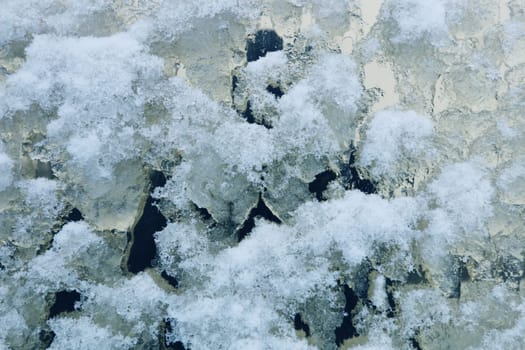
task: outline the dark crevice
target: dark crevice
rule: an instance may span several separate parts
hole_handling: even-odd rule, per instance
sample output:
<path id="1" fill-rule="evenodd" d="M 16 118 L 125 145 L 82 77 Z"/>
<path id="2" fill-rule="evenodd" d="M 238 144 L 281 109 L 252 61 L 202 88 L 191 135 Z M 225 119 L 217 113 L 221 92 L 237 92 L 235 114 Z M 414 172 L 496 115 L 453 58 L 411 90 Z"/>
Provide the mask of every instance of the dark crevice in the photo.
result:
<path id="1" fill-rule="evenodd" d="M 353 324 L 352 317 L 352 312 L 357 305 L 359 298 L 351 288 L 347 284 L 343 284 L 343 289 L 345 297 L 346 302 L 344 311 L 344 315 L 342 323 L 340 327 L 336 328 L 335 333 L 337 347 L 344 343 L 345 340 L 355 337 L 359 336 L 356 329 Z"/>
<path id="2" fill-rule="evenodd" d="M 237 234 L 238 242 L 242 241 L 247 235 L 251 232 L 255 225 L 255 218 L 263 218 L 269 221 L 280 224 L 281 220 L 267 207 L 261 195 L 259 195 L 259 199 L 256 207 L 252 208 L 247 218 L 243 224 L 240 229 L 237 230 Z"/>
<path id="3" fill-rule="evenodd" d="M 194 204 L 194 207 L 197 212 L 202 220 L 207 221 L 212 220 L 213 218 L 212 216 L 206 208 L 201 208 Z"/>
<path id="4" fill-rule="evenodd" d="M 153 170 L 150 175 L 151 186 L 151 190 L 155 189 L 157 187 L 164 187 L 167 181 L 166 177 L 163 172 L 157 170 Z"/>
<path id="5" fill-rule="evenodd" d="M 251 104 L 248 100 L 245 111 L 241 113 L 242 116 L 248 123 L 261 125 L 267 128 L 268 129 L 273 129 L 272 125 L 264 121 L 257 120 L 254 116 L 251 108 Z"/>
<path id="6" fill-rule="evenodd" d="M 164 343 L 166 349 L 171 350 L 189 350 L 191 349 L 185 347 L 183 343 L 180 341 L 170 342 L 167 340 L 166 333 L 172 333 L 173 331 L 172 319 L 171 318 L 167 318 L 164 322 L 165 322 L 165 326 Z"/>
<path id="7" fill-rule="evenodd" d="M 460 267 L 459 274 L 460 280 L 463 282 L 470 281 L 471 279 L 471 277 L 468 271 L 466 264 L 462 262 Z"/>
<path id="8" fill-rule="evenodd" d="M 421 266 L 418 267 L 418 268 L 408 272 L 407 277 L 406 283 L 409 284 L 420 284 L 428 282 L 424 273 Z"/>
<path id="9" fill-rule="evenodd" d="M 501 256 L 497 258 L 497 259 L 493 267 L 493 275 L 497 278 L 501 278 L 504 282 L 508 282 L 514 285 L 519 289 L 520 280 L 521 280 L 524 272 L 523 269 L 523 262 L 515 257 L 509 256 Z M 469 280 L 469 275 L 465 263 L 461 260 L 461 265 L 460 276 L 462 276 L 462 280 Z"/>
<path id="10" fill-rule="evenodd" d="M 252 124 L 255 123 L 255 119 L 252 112 L 250 103 L 248 100 L 247 105 L 245 110 L 242 114 L 242 116 L 248 123 Z"/>
<path id="11" fill-rule="evenodd" d="M 377 192 L 376 187 L 374 183 L 368 179 L 364 179 L 360 177 L 356 167 L 355 160 L 355 151 L 351 151 L 348 166 L 343 172 L 345 176 L 348 180 L 347 189 L 355 189 L 359 190 L 364 193 L 368 194 L 372 194 Z"/>
<path id="12" fill-rule="evenodd" d="M 142 215 L 136 224 L 131 235 L 132 244 L 130 248 L 127 264 L 128 271 L 134 274 L 138 273 L 153 265 L 153 261 L 156 256 L 156 247 L 154 237 L 155 233 L 164 229 L 167 225 L 167 220 L 162 214 L 156 204 L 156 200 L 149 194 Z M 162 172 L 158 171 L 153 171 L 150 177 L 151 183 L 151 190 L 157 187 L 165 186 L 166 178 Z"/>
<path id="13" fill-rule="evenodd" d="M 422 350 L 422 349 L 416 337 L 413 337 L 409 339 L 409 342 L 413 349 L 418 350 Z"/>
<path id="14" fill-rule="evenodd" d="M 261 30 L 256 32 L 255 36 L 247 40 L 246 48 L 247 60 L 249 62 L 255 61 L 264 56 L 269 52 L 283 50 L 283 40 L 275 31 L 271 30 Z"/>
<path id="15" fill-rule="evenodd" d="M 84 220 L 84 218 L 82 214 L 77 208 L 73 208 L 68 214 L 65 219 L 67 223 L 68 222 L 76 222 Z"/>
<path id="16" fill-rule="evenodd" d="M 170 350 L 186 350 L 183 343 L 179 341 L 177 341 L 174 343 L 166 346 Z"/>
<path id="17" fill-rule="evenodd" d="M 49 319 L 50 319 L 60 314 L 75 311 L 75 303 L 80 301 L 81 297 L 80 293 L 75 290 L 69 291 L 64 290 L 59 292 L 55 293 L 55 300 L 49 311 Z"/>
<path id="18" fill-rule="evenodd" d="M 271 85 L 268 85 L 265 90 L 272 94 L 278 99 L 282 97 L 284 94 L 284 93 L 279 86 L 275 87 Z"/>
<path id="19" fill-rule="evenodd" d="M 50 347 L 56 335 L 53 331 L 44 329 L 41 329 L 39 333 L 39 339 L 41 343 L 41 349 L 46 349 Z"/>
<path id="20" fill-rule="evenodd" d="M 294 326 L 295 330 L 299 331 L 303 331 L 305 333 L 306 337 L 309 337 L 310 335 L 310 329 L 308 325 L 303 321 L 300 313 L 296 313 L 294 317 Z"/>
<path id="21" fill-rule="evenodd" d="M 324 200 L 323 196 L 323 192 L 327 189 L 329 183 L 337 178 L 336 173 L 331 170 L 327 170 L 317 175 L 316 174 L 314 181 L 310 182 L 308 187 L 310 192 L 315 194 L 317 199 L 320 201 Z"/>
<path id="22" fill-rule="evenodd" d="M 169 284 L 174 288 L 178 288 L 178 280 L 174 277 L 170 275 L 169 275 L 165 270 L 161 272 L 161 277 Z"/>
<path id="23" fill-rule="evenodd" d="M 395 315 L 396 310 L 396 306 L 394 297 L 393 282 L 391 279 L 387 278 L 385 280 L 387 299 L 389 305 L 389 309 L 388 309 L 386 314 L 388 318 L 393 318 Z"/>
<path id="24" fill-rule="evenodd" d="M 235 75 L 232 76 L 231 89 L 231 93 L 232 101 L 234 101 L 234 93 L 238 86 L 239 80 L 237 76 Z"/>

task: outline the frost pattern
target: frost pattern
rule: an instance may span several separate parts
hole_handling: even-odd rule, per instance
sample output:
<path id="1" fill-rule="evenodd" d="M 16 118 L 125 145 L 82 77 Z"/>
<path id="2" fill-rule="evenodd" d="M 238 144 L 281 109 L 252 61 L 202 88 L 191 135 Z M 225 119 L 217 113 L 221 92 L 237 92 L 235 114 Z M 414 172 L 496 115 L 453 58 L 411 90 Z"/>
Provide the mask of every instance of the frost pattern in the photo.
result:
<path id="1" fill-rule="evenodd" d="M 369 126 L 366 139 L 361 154 L 361 162 L 363 166 L 371 168 L 371 174 L 375 177 L 388 176 L 396 173 L 397 162 L 402 159 L 412 159 L 421 162 L 430 156 L 432 152 L 432 146 L 428 139 L 432 136 L 433 126 L 432 121 L 412 111 L 403 112 L 399 111 L 380 111 L 374 117 Z"/>
<path id="2" fill-rule="evenodd" d="M 524 341 L 525 314 L 524 277 L 525 127 L 523 108 L 525 97 L 525 9 L 521 1 L 464 0 L 354 0 L 170 1 L 4 0 L 0 20 L 0 349 L 147 349 L 168 348 L 207 349 L 520 349 Z M 140 237 L 154 244 L 154 259 L 137 274 L 128 270 L 132 249 L 140 251 Z M 145 238 L 142 225 L 156 226 L 150 212 L 167 221 L 165 228 Z M 80 295 L 73 308 L 51 313 L 67 294 Z"/>

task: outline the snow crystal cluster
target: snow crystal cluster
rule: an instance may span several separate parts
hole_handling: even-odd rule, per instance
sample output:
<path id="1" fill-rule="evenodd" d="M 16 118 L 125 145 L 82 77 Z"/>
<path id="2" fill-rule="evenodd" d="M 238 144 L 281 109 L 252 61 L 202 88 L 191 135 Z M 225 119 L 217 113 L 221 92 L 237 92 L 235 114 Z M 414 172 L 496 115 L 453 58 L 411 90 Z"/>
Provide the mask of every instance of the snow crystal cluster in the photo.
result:
<path id="1" fill-rule="evenodd" d="M 128 0 L 3 0 L 0 11 L 0 349 L 424 349 L 522 349 L 525 339 L 525 5 L 521 0 L 226 0 L 216 1 Z"/>

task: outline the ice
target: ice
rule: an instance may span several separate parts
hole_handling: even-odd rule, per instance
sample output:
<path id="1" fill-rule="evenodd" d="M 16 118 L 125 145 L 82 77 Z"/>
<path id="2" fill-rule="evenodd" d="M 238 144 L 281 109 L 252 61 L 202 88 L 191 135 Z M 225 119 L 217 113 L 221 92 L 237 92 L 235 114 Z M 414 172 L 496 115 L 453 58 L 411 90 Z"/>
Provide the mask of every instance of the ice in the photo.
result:
<path id="1" fill-rule="evenodd" d="M 0 349 L 149 349 L 166 348 L 207 349 L 521 349 L 525 324 L 523 225 L 525 197 L 524 47 L 523 24 L 525 10 L 521 1 L 455 0 L 354 0 L 170 1 L 4 0 L 0 17 Z M 130 247 L 140 248 L 139 234 L 153 235 L 155 258 L 137 274 L 129 272 Z M 167 223 L 142 232 L 153 204 Z M 56 296 L 78 292 L 66 312 L 56 313 Z M 158 184 L 151 175 L 167 180 Z"/>
<path id="2" fill-rule="evenodd" d="M 497 181 L 497 185 L 500 189 L 504 201 L 511 204 L 523 204 L 525 199 L 525 167 L 523 164 L 523 159 L 520 158 L 504 169 L 502 171 Z"/>
<path id="3" fill-rule="evenodd" d="M 13 160 L 6 154 L 2 152 L 0 155 L 0 191 L 3 191 L 11 185 L 13 181 L 12 171 L 14 166 Z M 0 152 L 3 150 L 0 146 Z"/>

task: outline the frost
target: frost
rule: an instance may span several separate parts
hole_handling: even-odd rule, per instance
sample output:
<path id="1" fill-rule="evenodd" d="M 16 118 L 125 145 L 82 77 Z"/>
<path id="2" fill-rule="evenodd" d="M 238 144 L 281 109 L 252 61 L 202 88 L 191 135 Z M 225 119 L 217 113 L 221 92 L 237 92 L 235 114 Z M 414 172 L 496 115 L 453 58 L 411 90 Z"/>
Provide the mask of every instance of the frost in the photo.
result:
<path id="1" fill-rule="evenodd" d="M 59 34 L 66 34 L 76 32 L 82 24 L 88 22 L 97 12 L 101 12 L 107 6 L 104 1 L 98 0 L 95 1 L 77 0 L 69 2 L 67 6 L 56 0 L 33 1 L 31 0 L 22 2 L 14 0 L 7 0 L 3 5 L 3 10 L 0 16 L 0 31 L 2 35 L 0 38 L 0 46 L 7 43 L 14 41 L 26 40 L 26 36 L 36 33 L 41 33 L 47 31 L 53 31 Z"/>
<path id="2" fill-rule="evenodd" d="M 451 318 L 450 310 L 445 300 L 446 300 L 439 292 L 427 290 L 418 290 L 413 292 L 409 292 L 406 296 L 401 297 L 405 299 L 401 303 L 403 311 L 402 318 L 406 334 L 404 335 L 407 337 L 413 336 L 418 329 L 424 329 L 432 326 L 436 323 L 447 323 Z"/>
<path id="3" fill-rule="evenodd" d="M 173 271 L 177 277 L 182 278 L 181 286 L 200 286 L 191 292 L 192 300 L 182 296 L 169 312 L 176 321 L 177 332 L 183 341 L 197 347 L 210 348 L 223 344 L 224 339 L 210 336 L 211 328 L 221 326 L 221 333 L 229 334 L 228 347 L 238 348 L 237 341 L 245 337 L 269 346 L 276 346 L 272 337 L 272 326 L 289 323 L 276 310 L 289 314 L 297 307 L 311 298 L 327 298 L 329 305 L 338 300 L 332 291 L 336 284 L 338 273 L 332 269 L 342 263 L 355 266 L 368 256 L 372 257 L 378 244 L 396 245 L 399 250 L 407 250 L 406 240 L 413 235 L 410 225 L 414 218 L 415 210 L 406 210 L 414 204 L 405 198 L 389 202 L 374 196 L 367 196 L 357 192 L 348 192 L 344 198 L 317 205 L 313 202 L 301 206 L 294 216 L 294 225 L 281 227 L 261 221 L 257 223 L 254 231 L 238 245 L 215 254 L 193 228 L 170 226 L 156 235 L 163 266 Z M 372 212 L 376 213 L 368 218 L 362 217 L 357 220 L 359 211 Z M 240 323 L 246 325 L 242 332 L 232 327 Z M 411 265 L 408 256 L 399 266 Z M 182 258 L 181 262 L 173 261 L 173 256 Z"/>
<path id="4" fill-rule="evenodd" d="M 46 281 L 54 285 L 60 285 L 64 283 L 69 286 L 73 286 L 77 281 L 78 275 L 70 270 L 73 264 L 80 259 L 85 258 L 88 249 L 96 247 L 101 245 L 103 241 L 92 231 L 86 223 L 82 222 L 70 223 L 64 226 L 61 231 L 54 236 L 52 248 L 44 254 L 37 256 L 32 262 L 31 266 L 28 271 L 29 275 L 37 280 Z"/>
<path id="5" fill-rule="evenodd" d="M 447 213 L 453 221 L 467 233 L 479 232 L 483 225 L 492 214 L 492 198 L 494 193 L 494 189 L 486 174 L 486 170 L 482 167 L 474 162 L 467 162 L 450 165 L 444 167 L 441 175 L 434 181 L 429 186 L 430 191 L 435 198 L 437 202 Z"/>
<path id="6" fill-rule="evenodd" d="M 429 158 L 432 154 L 430 139 L 433 131 L 433 122 L 428 118 L 420 115 L 413 111 L 379 111 L 374 117 L 371 122 L 367 132 L 366 139 L 362 147 L 360 162 L 364 167 L 369 167 L 373 176 L 377 178 L 384 176 L 391 176 L 397 172 L 398 162 L 405 159 L 422 161 Z"/>
<path id="7" fill-rule="evenodd" d="M 117 323 L 133 334 L 137 334 L 144 333 L 144 337 L 150 339 L 154 339 L 158 332 L 159 325 L 161 320 L 158 316 L 162 309 L 166 309 L 166 300 L 167 296 L 162 289 L 155 285 L 151 277 L 144 273 L 141 273 L 128 280 L 118 285 L 110 287 L 102 285 L 95 286 L 90 290 L 88 300 L 84 303 L 83 308 L 89 313 L 96 314 L 101 306 L 107 311 L 112 311 L 98 317 L 100 322 L 104 322 L 110 325 Z"/>
<path id="8" fill-rule="evenodd" d="M 22 315 L 21 315 L 15 310 L 9 310 L 2 308 L 3 313 L 0 317 L 0 321 L 3 325 L 0 329 L 0 349 L 9 349 L 6 345 L 6 338 L 10 336 L 17 337 L 17 332 L 20 332 L 20 330 L 27 330 L 27 325 Z M 23 339 L 17 339 L 19 341 Z"/>
<path id="9" fill-rule="evenodd" d="M 43 178 L 40 178 L 31 180 L 22 181 L 17 184 L 20 190 L 25 193 L 25 204 L 34 208 L 34 209 L 43 211 L 42 215 L 51 216 L 56 215 L 61 209 L 61 204 L 58 200 L 56 193 L 58 189 L 57 182 L 55 181 Z"/>
<path id="10" fill-rule="evenodd" d="M 382 275 L 378 275 L 376 279 L 374 281 L 373 280 L 374 286 L 373 294 L 371 300 L 374 305 L 380 309 L 386 309 L 387 305 L 387 300 L 386 287 L 385 283 L 386 283 L 385 277 Z"/>
<path id="11" fill-rule="evenodd" d="M 428 37 L 432 40 L 442 40 L 446 35 L 448 30 L 447 21 L 447 7 L 453 7 L 454 1 L 442 0 L 425 1 L 423 0 L 400 0 L 398 1 L 390 0 L 385 3 L 384 8 L 389 10 L 388 14 L 396 21 L 399 30 L 398 34 L 392 37 L 393 42 L 411 42 L 423 38 Z"/>
<path id="12" fill-rule="evenodd" d="M 133 129 L 125 125 L 140 111 L 139 106 L 145 102 L 144 97 L 133 93 L 133 83 L 140 78 L 154 78 L 160 74 L 161 60 L 148 55 L 137 41 L 129 35 L 124 33 L 104 38 L 73 38 L 44 35 L 38 36 L 26 50 L 27 60 L 23 67 L 7 79 L 7 110 L 24 110 L 30 107 L 31 103 L 37 103 L 46 110 L 57 108 L 59 118 L 51 122 L 46 129 L 50 141 L 61 144 L 64 140 L 69 141 L 64 148 L 68 151 L 79 166 L 86 167 L 93 161 L 100 164 L 101 170 L 111 171 L 113 165 L 119 161 L 133 155 Z M 101 154 L 101 147 L 114 149 L 113 159 Z M 135 99 L 134 104 L 123 104 L 127 99 Z M 95 121 L 97 126 L 95 130 L 88 129 Z M 57 153 L 58 149 L 53 149 L 53 154 Z"/>
<path id="13" fill-rule="evenodd" d="M 112 332 L 107 328 L 98 326 L 87 317 L 75 318 L 77 319 L 63 318 L 57 318 L 48 322 L 56 335 L 50 348 L 48 349 L 62 349 L 66 348 L 75 349 L 83 349 L 104 348 L 113 350 L 122 349 L 128 349 L 136 345 L 136 341 L 127 337 Z"/>
<path id="14" fill-rule="evenodd" d="M 523 4 L 519 1 L 390 0 L 176 1 L 4 0 L 0 20 L 0 349 L 151 349 L 184 347 L 188 349 L 521 349 L 524 327 L 523 209 L 525 194 L 523 96 L 524 67 Z M 128 268 L 142 235 L 153 236 L 151 265 L 135 275 Z M 154 204 L 167 225 L 155 229 L 148 211 Z M 60 296 L 75 295 L 66 312 L 56 314 Z"/>
<path id="15" fill-rule="evenodd" d="M 314 153 L 328 153 L 336 151 L 338 147 L 344 148 L 353 137 L 351 131 L 355 126 L 355 114 L 359 99 L 362 93 L 362 88 L 356 76 L 356 70 L 355 63 L 350 59 L 341 55 L 329 54 L 321 57 L 316 65 L 312 67 L 309 77 L 301 81 L 290 89 L 288 93 L 280 99 L 280 107 L 282 114 L 276 127 L 284 129 L 279 140 L 286 146 L 289 141 L 291 147 L 299 147 L 308 150 L 312 148 Z M 291 126 L 301 133 L 293 140 L 288 141 Z M 326 135 L 323 139 L 317 130 L 326 130 Z M 303 144 L 297 144 L 298 140 Z M 337 143 L 333 144 L 334 138 Z"/>

